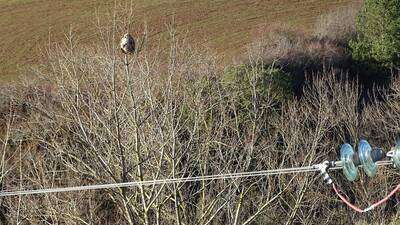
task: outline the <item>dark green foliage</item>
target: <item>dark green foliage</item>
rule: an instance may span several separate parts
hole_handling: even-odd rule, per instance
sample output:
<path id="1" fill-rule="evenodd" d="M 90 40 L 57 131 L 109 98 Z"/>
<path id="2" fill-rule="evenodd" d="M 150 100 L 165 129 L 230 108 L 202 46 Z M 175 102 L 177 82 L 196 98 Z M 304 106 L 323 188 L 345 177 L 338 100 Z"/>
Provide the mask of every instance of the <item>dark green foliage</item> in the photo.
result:
<path id="1" fill-rule="evenodd" d="M 264 101 L 272 99 L 276 103 L 282 103 L 293 97 L 293 79 L 291 75 L 282 71 L 273 64 L 268 66 L 258 65 L 253 66 L 251 65 L 242 65 L 230 68 L 224 74 L 222 78 L 223 83 L 231 92 L 235 93 L 235 96 L 240 96 L 239 104 L 244 108 L 251 107 L 252 103 L 260 104 Z"/>
<path id="2" fill-rule="evenodd" d="M 399 58 L 400 50 L 400 0 L 366 0 L 364 5 L 357 19 L 356 29 L 358 33 L 358 37 L 350 42 L 350 46 L 352 50 L 352 55 L 355 60 L 373 63 L 377 63 L 388 68 L 398 68 L 400 64 Z"/>

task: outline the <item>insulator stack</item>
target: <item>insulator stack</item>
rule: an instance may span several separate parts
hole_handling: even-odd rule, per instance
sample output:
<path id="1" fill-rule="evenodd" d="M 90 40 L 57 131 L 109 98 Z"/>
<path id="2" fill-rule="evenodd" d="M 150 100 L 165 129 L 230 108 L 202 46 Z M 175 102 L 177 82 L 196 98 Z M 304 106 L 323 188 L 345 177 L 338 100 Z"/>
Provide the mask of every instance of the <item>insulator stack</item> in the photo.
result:
<path id="1" fill-rule="evenodd" d="M 400 137 L 398 138 L 397 138 L 395 147 L 393 148 L 392 149 L 392 153 L 391 157 L 394 164 L 396 168 L 400 168 Z"/>
<path id="2" fill-rule="evenodd" d="M 348 181 L 352 181 L 356 180 L 358 176 L 358 166 L 361 166 L 366 174 L 370 177 L 374 177 L 377 172 L 377 167 L 376 162 L 382 159 L 385 155 L 381 149 L 373 149 L 370 145 L 366 140 L 362 139 L 358 144 L 358 154 L 356 154 L 353 148 L 350 144 L 346 143 L 341 146 L 340 153 L 340 158 L 343 168 L 343 172 Z M 400 145 L 399 145 L 398 156 L 397 160 L 399 164 L 400 169 Z"/>

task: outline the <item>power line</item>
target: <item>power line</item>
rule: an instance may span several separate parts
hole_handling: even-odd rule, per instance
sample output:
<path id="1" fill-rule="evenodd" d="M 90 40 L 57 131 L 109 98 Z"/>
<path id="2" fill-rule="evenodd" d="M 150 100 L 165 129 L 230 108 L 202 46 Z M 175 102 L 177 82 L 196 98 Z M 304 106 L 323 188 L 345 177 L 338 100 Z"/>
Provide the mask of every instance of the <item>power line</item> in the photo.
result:
<path id="1" fill-rule="evenodd" d="M 194 177 L 186 177 L 165 179 L 155 180 L 139 181 L 119 183 L 103 184 L 90 185 L 82 186 L 77 186 L 57 188 L 49 188 L 29 190 L 9 191 L 4 191 L 0 192 L 0 197 L 25 195 L 42 194 L 56 193 L 78 191 L 94 190 L 107 189 L 117 188 L 132 187 L 149 186 L 167 184 L 185 183 L 189 182 L 208 181 L 216 180 L 233 179 L 248 177 L 265 176 L 288 174 L 303 173 L 315 172 L 320 171 L 320 164 L 302 167 L 287 168 L 267 170 L 245 172 L 231 173 L 211 175 L 200 176 Z M 393 163 L 390 161 L 380 161 L 376 163 L 379 166 L 391 165 Z M 329 170 L 335 170 L 342 169 L 341 165 L 329 168 Z"/>

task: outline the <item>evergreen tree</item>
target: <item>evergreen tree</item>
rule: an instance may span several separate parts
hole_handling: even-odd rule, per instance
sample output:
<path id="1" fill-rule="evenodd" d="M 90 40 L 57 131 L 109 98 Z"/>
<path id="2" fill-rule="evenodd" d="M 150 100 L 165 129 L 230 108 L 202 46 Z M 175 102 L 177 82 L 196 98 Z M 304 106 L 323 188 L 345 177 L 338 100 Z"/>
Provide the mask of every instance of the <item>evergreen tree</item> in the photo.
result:
<path id="1" fill-rule="evenodd" d="M 354 59 L 362 61 L 369 61 L 376 62 L 391 69 L 395 68 L 399 68 L 400 64 L 400 0 L 365 0 L 363 8 L 357 18 L 356 28 L 357 28 L 358 35 L 356 39 L 351 41 L 350 45 Z"/>

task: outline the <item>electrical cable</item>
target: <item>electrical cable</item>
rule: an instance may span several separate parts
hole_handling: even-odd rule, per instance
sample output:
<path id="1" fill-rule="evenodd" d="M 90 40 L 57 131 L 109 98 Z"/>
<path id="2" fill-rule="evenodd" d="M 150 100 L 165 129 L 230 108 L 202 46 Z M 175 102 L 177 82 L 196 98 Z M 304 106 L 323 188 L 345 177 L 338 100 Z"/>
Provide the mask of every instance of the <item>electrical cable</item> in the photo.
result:
<path id="1" fill-rule="evenodd" d="M 55 193 L 77 191 L 94 190 L 116 188 L 132 187 L 149 186 L 165 184 L 171 184 L 192 182 L 217 180 L 232 179 L 242 178 L 246 177 L 265 176 L 278 175 L 285 174 L 304 173 L 315 172 L 320 171 L 319 164 L 314 165 L 302 167 L 287 168 L 267 170 L 244 172 L 209 175 L 194 177 L 187 177 L 153 180 L 140 181 L 117 183 L 104 184 L 100 184 L 81 186 L 76 186 L 56 188 L 49 188 L 26 190 L 21 190 L 15 191 L 5 190 L 0 192 L 0 197 L 13 196 L 25 195 L 40 194 Z M 393 163 L 390 161 L 380 161 L 376 163 L 379 166 L 390 165 Z M 331 170 L 335 170 L 342 169 L 342 166 L 335 163 L 336 166 L 327 169 Z"/>
<path id="2" fill-rule="evenodd" d="M 256 171 L 246 172 L 232 173 L 212 175 L 208 175 L 195 177 L 188 177 L 165 179 L 155 180 L 139 181 L 119 183 L 106 184 L 102 184 L 82 186 L 76 186 L 60 188 L 49 188 L 30 190 L 8 191 L 4 191 L 0 192 L 0 197 L 10 196 L 38 194 L 55 193 L 75 191 L 94 190 L 114 188 L 133 187 L 148 186 L 166 184 L 182 183 L 202 181 L 206 181 L 226 179 L 233 179 L 246 177 L 265 176 L 284 174 L 302 173 L 311 172 L 315 172 L 320 170 L 314 166 L 307 166 L 305 167 L 287 168 L 279 169 Z"/>

